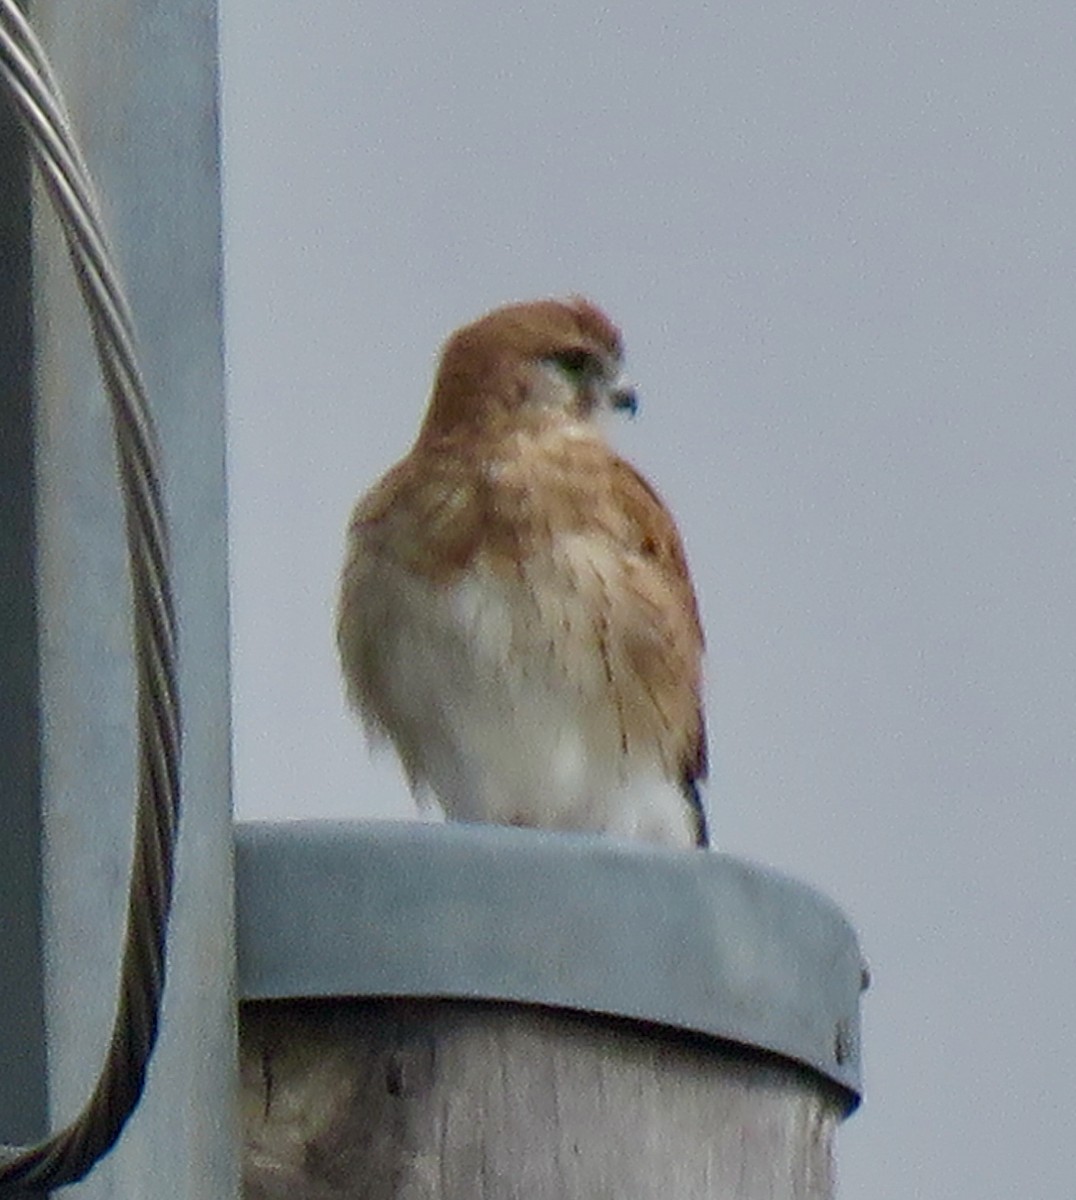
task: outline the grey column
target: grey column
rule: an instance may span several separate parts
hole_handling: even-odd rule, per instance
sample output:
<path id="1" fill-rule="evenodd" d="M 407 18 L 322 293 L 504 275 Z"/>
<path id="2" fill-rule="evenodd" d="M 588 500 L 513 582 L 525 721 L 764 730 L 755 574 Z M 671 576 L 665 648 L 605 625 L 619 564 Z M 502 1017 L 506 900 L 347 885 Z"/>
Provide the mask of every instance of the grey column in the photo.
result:
<path id="1" fill-rule="evenodd" d="M 26 150 L 9 107 L 0 104 L 0 1014 L 0 1141 L 23 1143 L 37 1139 L 45 1130 L 43 987 L 41 947 L 41 819 L 38 680 L 38 647 L 34 569 L 35 521 L 32 386 L 32 300 L 30 266 L 30 176 Z"/>
<path id="2" fill-rule="evenodd" d="M 162 1032 L 143 1100 L 116 1149 L 69 1195 L 101 1198 L 172 1197 L 205 1200 L 234 1194 L 234 1013 L 220 224 L 215 0 L 93 0 L 79 5 L 33 4 L 29 14 L 55 66 L 103 201 L 104 215 L 133 307 L 142 363 L 162 443 L 166 501 L 172 525 L 185 733 L 182 822 Z M 45 1015 L 50 1123 L 54 1128 L 75 1116 L 96 1079 L 115 1009 L 134 809 L 134 717 L 129 588 L 110 424 L 85 316 L 60 233 L 43 192 L 35 188 L 32 207 L 36 580 L 42 803 L 27 825 L 40 821 Z M 32 900 L 27 895 L 18 910 L 32 920 Z"/>

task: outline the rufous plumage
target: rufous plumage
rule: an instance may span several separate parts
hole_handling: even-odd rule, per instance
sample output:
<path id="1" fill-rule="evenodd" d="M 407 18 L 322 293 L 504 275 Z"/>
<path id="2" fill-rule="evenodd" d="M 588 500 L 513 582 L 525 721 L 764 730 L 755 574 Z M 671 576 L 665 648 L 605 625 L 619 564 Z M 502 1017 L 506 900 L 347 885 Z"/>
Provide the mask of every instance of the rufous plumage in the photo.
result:
<path id="1" fill-rule="evenodd" d="M 359 501 L 351 522 L 338 611 L 338 645 L 348 696 L 371 736 L 391 739 L 418 801 L 437 800 L 450 819 L 605 833 L 674 846 L 706 845 L 707 829 L 698 789 L 708 767 L 700 669 L 704 641 L 682 544 L 674 520 L 651 486 L 605 440 L 598 420 L 603 411 L 635 408 L 635 395 L 621 380 L 621 335 L 605 314 L 584 299 L 530 301 L 497 309 L 456 332 L 445 345 L 424 422 L 412 450 Z"/>

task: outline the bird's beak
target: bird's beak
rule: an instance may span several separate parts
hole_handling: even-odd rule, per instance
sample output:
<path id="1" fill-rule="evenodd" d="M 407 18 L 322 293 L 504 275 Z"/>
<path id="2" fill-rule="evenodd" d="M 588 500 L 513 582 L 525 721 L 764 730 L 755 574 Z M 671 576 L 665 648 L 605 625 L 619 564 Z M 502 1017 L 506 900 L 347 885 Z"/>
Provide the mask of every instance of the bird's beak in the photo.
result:
<path id="1" fill-rule="evenodd" d="M 610 405 L 616 411 L 627 411 L 632 418 L 636 415 L 639 404 L 637 393 L 633 384 L 621 375 L 610 390 Z"/>

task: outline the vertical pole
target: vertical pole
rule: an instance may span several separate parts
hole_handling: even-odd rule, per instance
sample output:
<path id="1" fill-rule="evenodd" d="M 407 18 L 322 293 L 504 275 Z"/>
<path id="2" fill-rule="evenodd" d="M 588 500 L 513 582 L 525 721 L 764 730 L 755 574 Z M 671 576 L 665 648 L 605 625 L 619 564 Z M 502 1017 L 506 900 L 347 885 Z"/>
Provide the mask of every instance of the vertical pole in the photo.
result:
<path id="1" fill-rule="evenodd" d="M 183 806 L 161 1033 L 142 1100 L 115 1149 L 69 1195 L 86 1198 L 212 1200 L 235 1195 L 234 1098 L 234 1013 L 220 237 L 215 0 L 91 0 L 79 5 L 33 4 L 29 15 L 49 53 L 101 197 L 103 214 L 132 306 L 142 367 L 160 436 L 166 505 L 171 525 L 184 729 Z M 83 1105 L 99 1069 L 114 1013 L 131 846 L 135 785 L 135 721 L 129 586 L 111 429 L 88 326 L 59 228 L 39 188 L 33 198 L 32 258 L 37 540 L 36 599 L 40 647 L 44 979 L 50 1126 L 66 1124 Z"/>
<path id="2" fill-rule="evenodd" d="M 45 1050 L 41 932 L 41 826 L 38 644 L 34 571 L 35 532 L 32 379 L 32 301 L 30 263 L 31 190 L 28 152 L 10 107 L 0 104 L 0 443 L 0 809 L 3 833 L 0 842 L 0 1062 L 0 1142 L 25 1143 L 36 1141 L 46 1129 Z"/>
<path id="3" fill-rule="evenodd" d="M 834 1200 L 834 1132 L 860 1096 L 859 1009 L 864 967 L 854 930 L 831 902 L 803 884 L 724 854 L 656 850 L 611 839 L 479 825 L 290 822 L 237 827 L 237 871 L 242 1143 L 246 1200 L 359 1197 L 369 1200 L 598 1200 Z"/>

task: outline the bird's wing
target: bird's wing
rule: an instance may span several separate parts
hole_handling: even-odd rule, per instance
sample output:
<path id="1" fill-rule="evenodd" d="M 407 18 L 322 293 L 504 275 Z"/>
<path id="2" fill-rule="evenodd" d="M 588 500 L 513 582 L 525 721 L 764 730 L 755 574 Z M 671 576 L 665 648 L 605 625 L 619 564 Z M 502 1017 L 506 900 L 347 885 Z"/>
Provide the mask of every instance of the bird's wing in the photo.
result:
<path id="1" fill-rule="evenodd" d="M 658 708 L 667 713 L 677 746 L 677 760 L 686 794 L 697 799 L 697 783 L 707 776 L 707 739 L 703 707 L 701 661 L 705 639 L 681 537 L 670 513 L 650 484 L 627 462 L 614 456 L 610 463 L 613 511 L 621 513 L 621 519 L 607 518 L 611 531 L 617 531 L 637 566 L 627 576 L 638 597 L 644 617 L 642 624 L 628 627 L 626 654 L 639 676 L 649 681 L 659 701 Z"/>

